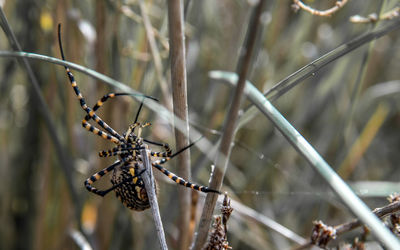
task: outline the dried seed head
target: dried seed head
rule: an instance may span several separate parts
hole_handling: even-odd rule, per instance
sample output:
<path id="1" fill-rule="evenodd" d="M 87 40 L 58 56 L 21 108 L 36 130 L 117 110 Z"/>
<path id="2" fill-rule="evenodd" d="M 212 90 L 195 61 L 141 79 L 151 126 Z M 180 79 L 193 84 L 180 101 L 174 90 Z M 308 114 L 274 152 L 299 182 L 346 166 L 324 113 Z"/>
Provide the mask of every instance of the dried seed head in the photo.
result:
<path id="1" fill-rule="evenodd" d="M 231 249 L 233 248 L 229 246 L 229 242 L 227 240 L 227 222 L 233 210 L 233 209 L 230 205 L 230 201 L 227 195 L 227 193 L 225 193 L 225 195 L 223 203 L 221 207 L 221 211 L 222 215 L 218 216 L 215 217 L 215 222 L 213 223 L 212 232 L 210 235 L 209 241 L 206 247 L 204 248 L 207 250 L 222 250 Z"/>
<path id="2" fill-rule="evenodd" d="M 391 194 L 388 198 L 387 198 L 390 203 L 391 203 L 395 202 L 400 201 L 400 194 L 396 193 Z"/>
<path id="3" fill-rule="evenodd" d="M 331 239 L 335 239 L 337 235 L 336 234 L 336 229 L 333 227 L 325 225 L 320 219 L 319 221 L 315 221 L 313 222 L 314 226 L 312 230 L 311 236 L 311 240 L 312 244 L 316 245 L 322 248 L 325 248 L 328 243 Z"/>

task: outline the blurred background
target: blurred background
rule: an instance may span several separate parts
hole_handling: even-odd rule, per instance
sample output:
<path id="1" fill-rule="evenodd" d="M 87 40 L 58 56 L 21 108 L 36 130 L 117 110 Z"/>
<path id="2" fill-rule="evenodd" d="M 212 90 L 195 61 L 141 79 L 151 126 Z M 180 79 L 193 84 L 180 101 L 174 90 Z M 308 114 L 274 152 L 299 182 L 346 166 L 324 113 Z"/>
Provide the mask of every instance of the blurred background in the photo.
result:
<path id="1" fill-rule="evenodd" d="M 94 249 L 159 249 L 150 211 L 138 212 L 125 208 L 112 192 L 103 198 L 88 192 L 83 184 L 87 177 L 113 163 L 115 158 L 98 158 L 98 151 L 112 148 L 111 143 L 84 130 L 80 124 L 84 114 L 70 86 L 63 67 L 43 61 L 29 60 L 45 101 L 42 106 L 25 68 L 14 58 L 1 57 L 0 62 L 0 226 L 0 249 L 80 249 L 78 237 L 83 235 Z M 343 55 L 273 100 L 273 104 L 314 147 L 372 209 L 387 204 L 386 196 L 399 190 L 400 112 L 400 37 L 397 29 L 372 42 L 366 42 L 357 49 Z M 12 0 L 2 0 L 0 4 L 23 51 L 60 58 L 57 41 L 57 24 L 61 23 L 66 59 L 109 76 L 145 94 L 158 98 L 164 107 L 171 108 L 171 98 L 167 8 L 166 1 L 110 0 Z M 353 217 L 324 181 L 292 147 L 264 116 L 258 112 L 237 134 L 222 190 L 228 192 L 231 198 L 286 227 L 305 239 L 309 239 L 313 220 L 321 220 L 332 226 L 349 221 Z M 233 93 L 232 89 L 207 77 L 210 70 L 235 71 L 255 0 L 209 0 L 189 1 L 185 2 L 185 22 L 189 113 L 191 125 L 213 143 L 219 139 Z M 350 23 L 349 18 L 354 15 L 367 16 L 372 13 L 384 13 L 398 6 L 398 1 L 351 1 L 331 17 L 318 17 L 301 10 L 294 13 L 291 1 L 267 1 L 248 78 L 263 94 L 277 83 L 307 64 L 360 35 L 394 22 L 400 23 L 397 19 L 365 24 Z M 286 249 L 297 245 L 259 221 L 241 215 L 239 211 L 234 211 L 229 223 L 228 239 L 233 249 Z M 155 172 L 158 182 L 158 197 L 169 249 L 178 249 L 178 189 L 174 183 Z M 139 103 L 127 96 L 108 101 L 97 113 L 117 131 L 123 133 L 134 120 Z M 145 107 L 138 120 L 151 122 L 152 126 L 144 131 L 144 137 L 156 141 L 169 143 L 175 152 L 174 129 L 154 112 Z M 116 90 L 81 73 L 73 71 L 82 93 L 90 107 L 105 94 Z M 207 186 L 212 165 L 197 148 L 191 148 L 192 181 Z M 152 54 L 143 23 L 144 15 L 150 20 L 157 50 Z M 331 246 L 352 242 L 362 232 L 356 230 L 338 238 Z M 317 9 L 329 9 L 336 1 L 304 1 Z M 12 51 L 10 43 L 4 32 L 0 32 L 0 51 Z M 94 186 L 104 188 L 111 186 L 108 176 Z M 201 213 L 204 195 L 200 194 L 196 219 Z M 165 167 L 176 173 L 172 159 Z M 251 104 L 245 100 L 242 106 L 246 110 Z M 53 128 L 49 127 L 46 116 L 52 119 Z"/>

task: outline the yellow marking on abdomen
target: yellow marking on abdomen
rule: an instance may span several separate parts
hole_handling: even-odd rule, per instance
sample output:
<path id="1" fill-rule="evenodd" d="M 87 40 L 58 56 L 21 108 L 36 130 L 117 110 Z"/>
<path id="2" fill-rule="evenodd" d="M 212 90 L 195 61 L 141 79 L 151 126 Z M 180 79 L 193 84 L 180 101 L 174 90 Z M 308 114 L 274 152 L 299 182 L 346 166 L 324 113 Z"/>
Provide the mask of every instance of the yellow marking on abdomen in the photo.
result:
<path id="1" fill-rule="evenodd" d="M 143 200 L 142 191 L 141 193 L 141 188 L 139 186 L 135 186 L 136 194 L 137 192 L 137 197 L 141 200 Z"/>

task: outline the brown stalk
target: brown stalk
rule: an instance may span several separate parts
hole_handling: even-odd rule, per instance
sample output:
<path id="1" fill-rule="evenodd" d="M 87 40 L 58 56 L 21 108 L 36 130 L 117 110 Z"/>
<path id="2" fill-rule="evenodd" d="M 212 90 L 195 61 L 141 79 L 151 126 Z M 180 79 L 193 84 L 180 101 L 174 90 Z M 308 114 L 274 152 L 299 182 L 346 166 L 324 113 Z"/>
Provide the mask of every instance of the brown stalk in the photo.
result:
<path id="1" fill-rule="evenodd" d="M 238 64 L 237 71 L 239 78 L 231 106 L 225 122 L 224 130 L 219 148 L 219 153 L 215 161 L 216 165 L 216 168 L 214 172 L 210 183 L 210 187 L 217 190 L 221 188 L 225 173 L 228 165 L 228 161 L 231 150 L 231 146 L 236 126 L 240 105 L 242 100 L 245 83 L 249 69 L 256 38 L 260 23 L 260 19 L 265 1 L 261 0 L 255 8 L 252 17 L 250 21 L 245 43 Z M 214 193 L 208 193 L 206 199 L 200 222 L 198 233 L 193 249 L 201 249 L 204 245 L 207 239 L 209 229 L 211 222 L 212 214 L 215 207 L 218 196 Z"/>
<path id="2" fill-rule="evenodd" d="M 189 130 L 188 115 L 187 92 L 187 85 L 186 72 L 184 27 L 183 8 L 183 2 L 180 0 L 170 0 L 167 2 L 168 8 L 168 22 L 170 42 L 171 78 L 173 102 L 173 110 L 176 117 L 174 123 L 177 123 L 176 119 L 179 118 L 185 123 L 185 130 L 175 129 L 176 147 L 177 149 L 185 147 L 189 144 Z M 179 196 L 179 202 L 180 216 L 178 224 L 180 232 L 178 239 L 180 249 L 188 249 L 190 241 L 189 239 L 190 211 L 190 202 L 191 204 L 190 190 L 183 187 L 178 188 Z M 191 179 L 190 166 L 190 150 L 188 149 L 177 156 L 178 171 L 178 175 L 186 179 Z"/>

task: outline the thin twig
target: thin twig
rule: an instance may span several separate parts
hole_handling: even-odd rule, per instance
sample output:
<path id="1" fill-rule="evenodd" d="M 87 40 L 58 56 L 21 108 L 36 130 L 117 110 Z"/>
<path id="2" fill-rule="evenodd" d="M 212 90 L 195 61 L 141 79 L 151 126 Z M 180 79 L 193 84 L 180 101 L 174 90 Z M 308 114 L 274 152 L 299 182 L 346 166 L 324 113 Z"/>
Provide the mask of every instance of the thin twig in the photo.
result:
<path id="1" fill-rule="evenodd" d="M 381 218 L 389 215 L 396 212 L 400 211 L 400 201 L 396 201 L 396 202 L 391 203 L 383 207 L 377 208 L 372 211 L 377 217 Z M 363 225 L 361 220 L 357 219 L 350 222 L 338 225 L 334 227 L 336 229 L 337 233 L 338 234 L 342 234 L 358 227 L 362 225 Z"/>
<path id="2" fill-rule="evenodd" d="M 335 6 L 329 9 L 321 11 L 313 8 L 305 4 L 300 0 L 293 0 L 294 4 L 292 6 L 295 10 L 296 11 L 301 8 L 302 9 L 312 14 L 313 15 L 329 17 L 336 12 L 346 4 L 347 4 L 348 0 L 346 0 L 336 1 Z"/>
<path id="3" fill-rule="evenodd" d="M 175 129 L 176 147 L 179 148 L 183 148 L 189 144 L 189 131 L 188 114 L 187 91 L 186 64 L 185 55 L 186 55 L 185 46 L 184 26 L 183 15 L 183 0 L 171 0 L 167 2 L 168 8 L 168 23 L 170 42 L 170 61 L 173 102 L 173 109 L 175 116 L 180 118 L 185 124 L 185 130 Z M 180 211 L 179 222 L 179 235 L 178 239 L 180 250 L 188 249 L 190 242 L 189 227 L 190 223 L 190 206 L 191 194 L 190 190 L 181 187 L 178 189 L 179 195 L 179 207 Z M 177 156 L 178 174 L 184 178 L 191 179 L 190 162 L 190 150 L 186 150 Z"/>
<path id="4" fill-rule="evenodd" d="M 359 15 L 355 15 L 350 17 L 350 22 L 357 23 L 370 23 L 377 22 L 383 20 L 389 20 L 400 17 L 400 7 L 395 7 L 395 8 L 386 12 L 379 16 L 375 13 L 372 13 L 365 17 Z"/>
<path id="5" fill-rule="evenodd" d="M 160 243 L 160 246 L 162 250 L 168 249 L 166 242 L 165 235 L 159 209 L 156 193 L 155 191 L 154 178 L 152 170 L 152 166 L 149 159 L 149 151 L 146 149 L 141 149 L 140 152 L 142 158 L 143 166 L 146 170 L 142 175 L 145 185 L 147 194 L 151 208 L 152 213 L 155 224 L 156 229 L 158 238 Z"/>
<path id="6" fill-rule="evenodd" d="M 217 167 L 214 172 L 210 183 L 210 187 L 218 190 L 221 188 L 225 173 L 228 165 L 228 161 L 231 149 L 231 145 L 233 138 L 238 116 L 238 112 L 243 98 L 243 92 L 252 55 L 256 39 L 260 24 L 260 18 L 264 8 L 263 8 L 265 1 L 261 0 L 255 8 L 251 19 L 249 23 L 249 27 L 242 55 L 239 59 L 237 70 L 239 77 L 236 87 L 232 103 L 225 121 L 224 131 L 219 148 L 220 153 L 217 157 L 215 161 Z M 206 241 L 211 221 L 212 214 L 215 207 L 218 196 L 215 194 L 208 193 L 207 195 L 203 211 L 201 218 L 197 237 L 194 245 L 194 249 L 201 249 L 204 245 Z"/>
<path id="7" fill-rule="evenodd" d="M 389 204 L 383 207 L 374 209 L 372 212 L 378 217 L 381 218 L 389 215 L 396 212 L 400 211 L 400 201 L 396 201 Z M 339 235 L 345 233 L 363 225 L 362 221 L 358 219 L 356 219 L 349 222 L 338 225 L 333 227 L 336 231 L 336 234 Z M 304 249 L 312 245 L 311 241 L 308 242 L 295 248 L 296 250 L 303 249 Z"/>

